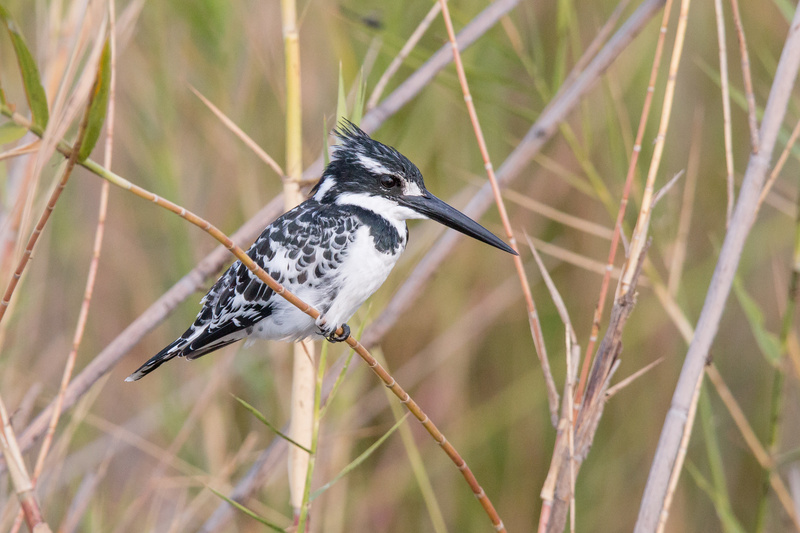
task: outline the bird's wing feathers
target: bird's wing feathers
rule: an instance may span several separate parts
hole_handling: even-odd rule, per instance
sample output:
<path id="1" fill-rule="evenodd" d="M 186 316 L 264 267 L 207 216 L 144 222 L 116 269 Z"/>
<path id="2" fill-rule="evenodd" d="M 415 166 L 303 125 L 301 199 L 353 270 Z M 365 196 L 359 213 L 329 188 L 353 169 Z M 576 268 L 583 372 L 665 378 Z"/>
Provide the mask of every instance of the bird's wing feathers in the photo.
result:
<path id="1" fill-rule="evenodd" d="M 320 299 L 308 302 L 325 312 L 336 295 L 333 291 L 334 283 L 327 283 L 346 253 L 346 248 L 353 238 L 354 230 L 361 224 L 357 218 L 333 206 L 323 207 L 311 200 L 284 214 L 267 227 L 246 253 L 274 279 L 294 292 L 300 287 L 318 289 Z M 128 379 L 135 380 L 154 370 L 164 362 L 178 356 L 194 359 L 246 337 L 257 323 L 273 314 L 279 306 L 288 305 L 244 265 L 237 260 L 217 281 L 201 301 L 202 308 L 194 322 L 183 335 L 147 362 Z"/>

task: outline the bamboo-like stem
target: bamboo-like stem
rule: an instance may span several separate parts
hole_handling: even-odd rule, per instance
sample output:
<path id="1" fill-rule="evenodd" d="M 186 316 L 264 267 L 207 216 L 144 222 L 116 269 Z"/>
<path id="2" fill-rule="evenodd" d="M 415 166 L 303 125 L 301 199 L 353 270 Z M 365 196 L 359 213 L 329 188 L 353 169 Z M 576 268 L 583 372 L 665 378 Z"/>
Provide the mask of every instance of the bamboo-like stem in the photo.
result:
<path id="1" fill-rule="evenodd" d="M 0 396 L 0 449 L 8 467 L 13 487 L 21 506 L 27 526 L 32 533 L 50 533 L 50 529 L 44 520 L 34 490 L 34 486 L 29 476 L 14 433 L 4 402 Z"/>
<path id="2" fill-rule="evenodd" d="M 49 527 L 44 523 L 40 509 L 34 495 L 35 479 L 41 471 L 43 462 L 50 445 L 60 409 L 54 409 L 47 436 L 39 455 L 33 477 L 30 477 L 26 469 L 3 403 L 0 397 L 0 409 L 3 427 L 2 444 L 3 454 L 12 473 L 12 478 L 21 506 L 21 512 L 29 529 L 34 532 L 38 530 L 49 531 Z M 80 123 L 76 139 L 73 145 L 61 176 L 44 209 L 34 230 L 29 238 L 26 248 L 0 302 L 0 322 L 4 316 L 17 285 L 31 257 L 35 246 L 48 220 L 76 165 L 88 122 L 91 101 L 87 104 Z M 18 516 L 16 523 L 11 529 L 18 530 L 21 521 Z M 69 358 L 66 367 L 71 370 Z M 64 377 L 68 378 L 66 369 Z"/>
<path id="3" fill-rule="evenodd" d="M 598 336 L 608 290 L 622 230 L 622 225 L 627 207 L 644 135 L 655 89 L 655 85 L 661 62 L 668 24 L 671 12 L 672 0 L 666 0 L 649 80 L 636 138 L 634 143 L 615 225 L 597 304 L 594 311 L 590 335 L 584 355 L 580 376 L 575 395 L 576 405 L 580 406 L 584 392 L 591 362 Z"/>
<path id="4" fill-rule="evenodd" d="M 584 403 L 578 412 L 574 424 L 573 450 L 570 452 L 569 423 L 569 408 L 572 397 L 563 399 L 562 406 L 563 416 L 559 424 L 559 431 L 554 448 L 550 466 L 541 494 L 543 505 L 539 520 L 538 532 L 561 533 L 566 525 L 567 513 L 571 507 L 574 490 L 574 480 L 582 463 L 587 456 L 603 413 L 610 381 L 619 364 L 622 350 L 622 333 L 635 304 L 634 291 L 618 296 L 612 308 L 608 328 L 596 354 L 589 377 Z M 643 265 L 648 244 L 642 250 L 642 255 L 638 259 L 632 282 L 635 288 Z M 567 465 L 565 461 L 570 461 L 573 465 Z"/>
<path id="5" fill-rule="evenodd" d="M 720 79 L 723 114 L 723 131 L 726 167 L 727 172 L 726 177 L 727 197 L 726 226 L 729 225 L 733 210 L 735 192 L 734 191 L 734 168 L 731 125 L 731 116 L 726 37 L 722 0 L 714 0 L 718 41 L 718 46 L 720 66 Z"/>
<path id="6" fill-rule="evenodd" d="M 776 466 L 772 455 L 763 447 L 715 365 L 708 364 L 705 372 L 724 403 L 736 425 L 754 456 L 764 470 L 766 490 L 771 486 L 776 493 L 790 517 L 797 524 L 797 512 L 791 509 L 791 499 L 789 491 L 781 479 L 774 471 Z M 685 342 L 690 345 L 695 333 L 685 314 L 677 305 L 662 284 L 656 284 L 656 293 L 670 316 Z M 681 442 L 676 464 L 681 465 L 685 457 L 697 406 L 703 376 L 701 373 L 695 386 L 685 428 L 681 437 Z M 657 532 L 663 531 L 669 514 L 669 510 L 681 469 L 677 467 L 672 469 L 664 505 L 661 510 Z M 792 282 L 790 285 L 790 304 L 784 319 L 782 335 L 787 326 L 787 319 L 791 329 L 791 307 L 796 294 L 791 291 L 798 289 Z M 795 263 L 794 268 L 800 276 L 800 231 L 796 234 Z M 771 423 L 777 424 L 777 419 L 772 419 Z"/>
<path id="7" fill-rule="evenodd" d="M 284 208 L 290 211 L 304 199 L 299 187 L 302 176 L 302 104 L 299 38 L 295 0 L 282 0 L 281 5 L 285 66 L 286 94 L 286 176 L 284 180 Z M 291 394 L 291 408 L 289 436 L 310 450 L 313 438 L 315 395 L 314 343 L 308 339 L 293 344 L 293 368 Z M 300 533 L 305 533 L 308 508 L 305 487 L 311 466 L 309 453 L 297 447 L 290 447 L 288 465 L 290 500 Z"/>
<path id="8" fill-rule="evenodd" d="M 39 139 L 24 146 L 22 146 L 5 151 L 7 152 L 0 153 L 0 161 L 1 161 L 28 154 L 37 152 L 39 149 L 40 143 Z"/>
<path id="9" fill-rule="evenodd" d="M 564 401 L 562 405 L 562 416 L 558 424 L 559 431 L 557 438 L 562 439 L 566 430 L 567 444 L 567 459 L 569 463 L 569 491 L 570 531 L 574 533 L 575 529 L 575 480 L 576 476 L 575 453 L 575 426 L 574 387 L 576 383 L 575 377 L 580 355 L 580 348 L 577 343 L 577 338 L 562 297 L 544 265 L 530 237 L 526 234 L 526 239 L 537 264 L 543 280 L 551 294 L 552 299 L 565 326 L 565 342 L 566 372 L 564 392 Z M 541 516 L 539 531 L 544 531 L 549 520 L 555 494 L 555 483 L 550 483 L 540 494 L 543 500 L 543 512 Z M 555 480 L 554 475 L 551 480 Z"/>
<path id="10" fill-rule="evenodd" d="M 317 455 L 321 414 L 321 407 L 322 387 L 326 365 L 327 347 L 324 347 L 321 351 L 316 372 L 315 386 L 313 392 L 313 403 L 311 411 L 312 417 L 312 427 L 310 447 L 311 453 L 307 455 L 308 461 L 301 500 L 300 513 L 297 520 L 297 531 L 304 531 L 308 529 L 307 525 L 309 514 L 311 486 Z M 302 348 L 314 348 L 314 343 L 309 341 L 295 344 L 296 350 Z M 306 356 L 309 361 L 314 357 L 313 352 L 307 352 Z"/>
<path id="11" fill-rule="evenodd" d="M 655 529 L 665 500 L 670 473 L 681 466 L 677 461 L 680 444 L 693 399 L 693 391 L 704 366 L 712 342 L 717 332 L 725 303 L 730 291 L 736 268 L 739 262 L 746 238 L 754 221 L 759 198 L 769 167 L 769 163 L 794 85 L 800 63 L 800 9 L 797 9 L 783 49 L 761 125 L 759 151 L 751 155 L 728 232 L 725 238 L 697 326 L 685 360 L 661 434 L 640 507 L 635 533 L 649 533 Z"/>
<path id="12" fill-rule="evenodd" d="M 45 208 L 28 240 L 25 250 L 12 277 L 8 283 L 0 304 L 0 322 L 2 321 L 18 283 L 32 255 L 35 246 L 53 210 L 71 175 L 77 160 L 78 148 L 70 149 L 70 155 L 65 169 L 60 179 L 52 193 Z M 82 141 L 88 117 L 88 106 L 81 123 L 76 144 L 79 148 Z"/>
<path id="13" fill-rule="evenodd" d="M 688 20 L 688 11 L 692 0 L 682 0 L 676 33 L 666 86 L 660 124 L 655 140 L 654 149 L 647 177 L 638 219 L 631 239 L 629 255 L 619 287 L 621 294 L 626 294 L 630 289 L 630 283 L 634 270 L 634 263 L 640 255 L 640 250 L 644 247 L 650 221 L 654 190 L 654 186 L 658 173 L 664 149 L 669 123 L 671 117 L 677 79 L 677 73 L 682 55 Z"/>
<path id="14" fill-rule="evenodd" d="M 30 481 L 34 487 L 43 469 L 45 460 L 49 451 L 58 421 L 60 417 L 64 393 L 71 377 L 77 355 L 77 350 L 83 335 L 97 267 L 97 260 L 99 256 L 98 243 L 96 235 L 94 255 L 90 267 L 84 298 L 74 336 L 72 349 L 66 361 L 59 390 L 44 439 L 38 455 Z M 86 106 L 70 155 L 58 186 L 53 192 L 46 208 L 42 214 L 36 228 L 29 241 L 24 255 L 12 280 L 14 286 L 10 283 L 4 298 L 5 305 L 0 307 L 0 321 L 25 267 L 32 254 L 33 249 L 43 229 L 75 167 L 87 127 L 91 103 L 91 97 Z M 21 525 L 24 506 L 11 529 L 12 533 L 16 533 Z M 105 202 L 101 197 L 101 219 L 105 218 Z M 99 221 L 98 228 L 100 243 L 102 242 L 102 225 Z M 107 195 L 108 185 L 104 181 L 103 188 Z M 94 83 L 100 84 L 99 75 Z"/>
<path id="15" fill-rule="evenodd" d="M 701 374 L 695 386 L 692 398 L 692 406 L 688 414 L 686 428 L 681 438 L 680 447 L 678 453 L 678 462 L 683 463 L 688 450 L 688 445 L 691 435 L 691 431 L 696 415 L 699 397 L 702 387 L 703 379 L 703 375 Z M 680 470 L 675 468 L 671 474 L 665 499 L 659 518 L 656 533 L 663 533 L 669 516 L 669 512 L 679 478 Z"/>
<path id="16" fill-rule="evenodd" d="M 518 252 L 519 248 L 511 226 L 499 186 L 470 91 L 457 43 L 455 33 L 446 0 L 440 0 L 443 17 L 452 48 L 455 66 L 467 109 L 481 154 L 502 223 L 511 247 Z M 557 426 L 559 396 L 550 367 L 538 314 L 524 268 L 521 256 L 517 254 L 513 258 L 526 304 L 529 323 L 534 344 L 544 374 L 551 417 L 553 425 Z"/>
<path id="17" fill-rule="evenodd" d="M 99 264 L 99 260 L 102 248 L 108 204 L 108 198 L 110 185 L 107 181 L 103 181 L 101 189 L 96 230 L 91 259 L 82 302 L 76 327 L 73 337 L 72 349 L 68 355 L 48 428 L 37 458 L 33 474 L 33 481 L 36 482 L 41 474 L 62 410 L 63 400 L 74 369 L 78 350 L 81 344 L 87 321 Z M 114 109 L 116 69 L 115 58 L 116 49 L 115 24 L 115 9 L 113 1 L 109 1 L 109 34 L 110 72 L 109 95 L 108 106 L 106 118 L 106 137 L 104 155 L 104 166 L 110 169 L 113 150 Z M 73 153 L 78 149 L 76 144 Z"/>
<path id="18" fill-rule="evenodd" d="M 45 460 L 49 452 L 62 409 L 65 394 L 74 370 L 77 352 L 82 340 L 90 306 L 102 247 L 110 183 L 104 181 L 101 186 L 100 203 L 98 211 L 98 220 L 90 265 L 85 288 L 84 295 L 74 335 L 72 348 L 67 357 L 59 388 L 46 432 L 38 454 L 31 481 L 35 485 L 43 470 Z M 110 2 L 110 41 L 111 67 L 111 82 L 109 88 L 109 103 L 107 119 L 107 134 L 105 152 L 104 166 L 110 169 L 113 141 L 113 115 L 115 64 L 114 11 L 113 2 Z M 23 516 L 21 510 L 10 533 L 16 533 L 20 527 Z"/>

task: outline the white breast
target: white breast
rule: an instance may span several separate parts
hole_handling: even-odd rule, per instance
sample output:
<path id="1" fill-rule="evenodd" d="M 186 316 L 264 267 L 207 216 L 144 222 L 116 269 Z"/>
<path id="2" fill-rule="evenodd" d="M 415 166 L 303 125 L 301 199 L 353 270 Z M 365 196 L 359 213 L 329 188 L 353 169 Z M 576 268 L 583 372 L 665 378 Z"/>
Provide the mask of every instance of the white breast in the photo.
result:
<path id="1" fill-rule="evenodd" d="M 385 281 L 405 247 L 405 238 L 396 253 L 382 253 L 376 249 L 368 225 L 357 228 L 354 240 L 349 244 L 343 254 L 343 261 L 335 271 L 312 287 L 307 283 L 301 285 L 287 282 L 286 287 L 301 299 L 323 312 L 327 324 L 341 325 L 349 320 L 357 310 Z M 252 336 L 259 338 L 288 341 L 298 340 L 316 334 L 318 328 L 312 319 L 287 301 L 276 295 L 272 314 L 253 327 Z M 295 275 L 293 263 L 280 252 L 270 264 L 270 268 L 279 268 L 284 272 L 292 272 L 284 278 L 285 280 Z M 323 306 L 329 301 L 331 294 L 336 294 L 326 313 Z M 405 237 L 405 226 L 401 235 Z"/>
<path id="2" fill-rule="evenodd" d="M 396 263 L 405 247 L 405 240 L 395 253 L 384 253 L 377 250 L 370 232 L 370 227 L 362 226 L 357 230 L 355 240 L 347 247 L 347 255 L 343 263 L 337 270 L 336 283 L 339 288 L 338 294 L 326 315 L 326 321 L 330 324 L 340 325 L 350 319 L 359 307 L 383 284 Z M 404 231 L 401 235 L 405 236 L 405 227 Z"/>

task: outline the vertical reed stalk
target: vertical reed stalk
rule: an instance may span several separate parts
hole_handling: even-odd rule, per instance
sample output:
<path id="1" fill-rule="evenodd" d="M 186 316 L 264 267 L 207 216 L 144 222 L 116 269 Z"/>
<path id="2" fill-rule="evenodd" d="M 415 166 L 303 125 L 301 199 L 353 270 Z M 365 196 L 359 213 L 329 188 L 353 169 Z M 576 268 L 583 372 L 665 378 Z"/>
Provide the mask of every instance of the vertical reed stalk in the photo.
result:
<path id="1" fill-rule="evenodd" d="M 302 121 L 299 34 L 295 0 L 282 0 L 281 4 L 284 45 L 286 92 L 286 175 L 284 179 L 284 204 L 287 211 L 302 203 L 303 198 L 300 189 L 300 181 L 302 177 Z M 314 343 L 308 339 L 295 343 L 293 353 L 293 374 L 289 436 L 307 448 L 311 448 L 313 423 L 315 382 L 314 361 Z M 289 450 L 289 473 L 290 501 L 293 508 L 296 521 L 300 519 L 307 473 L 309 468 L 309 453 L 293 445 Z"/>
<path id="2" fill-rule="evenodd" d="M 679 449 L 689 413 L 693 408 L 695 386 L 704 369 L 710 348 L 718 330 L 723 311 L 744 246 L 757 212 L 759 196 L 763 188 L 770 165 L 770 161 L 794 86 L 800 64 L 800 9 L 796 9 L 793 21 L 787 36 L 764 113 L 759 136 L 759 150 L 751 155 L 728 232 L 725 237 L 699 319 L 681 371 L 663 427 L 640 507 L 635 532 L 642 533 L 654 531 L 665 502 L 671 471 L 681 468 Z"/>

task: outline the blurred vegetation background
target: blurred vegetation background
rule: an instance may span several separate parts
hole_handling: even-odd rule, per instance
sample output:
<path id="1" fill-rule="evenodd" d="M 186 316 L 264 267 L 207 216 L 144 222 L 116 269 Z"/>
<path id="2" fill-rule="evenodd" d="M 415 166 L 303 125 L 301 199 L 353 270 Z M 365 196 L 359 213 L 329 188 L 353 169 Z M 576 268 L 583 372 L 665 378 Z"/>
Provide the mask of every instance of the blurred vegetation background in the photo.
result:
<path id="1" fill-rule="evenodd" d="M 121 382 L 134 368 L 180 334 L 197 313 L 200 291 L 143 341 L 61 421 L 38 493 L 46 519 L 55 528 L 81 505 L 76 531 L 198 531 L 222 501 L 206 485 L 227 495 L 276 437 L 230 395 L 243 398 L 279 427 L 287 422 L 291 367 L 288 344 L 260 342 L 244 350 L 241 343 L 191 363 L 177 360 L 135 385 Z M 203 216 L 229 234 L 282 191 L 282 181 L 221 123 L 191 91 L 194 86 L 277 160 L 283 162 L 285 84 L 279 2 L 215 0 L 116 3 L 118 14 L 133 6 L 135 15 L 118 38 L 113 171 Z M 467 460 L 510 531 L 534 531 L 555 438 L 540 370 L 511 259 L 465 237 L 380 345 L 388 366 Z M 585 347 L 658 37 L 660 12 L 606 73 L 545 148 L 506 191 L 513 228 L 557 247 L 544 251 L 547 266 L 567 305 L 581 345 Z M 784 376 L 775 456 L 782 476 L 797 470 L 800 441 L 796 328 L 790 337 L 786 362 L 775 363 L 758 340 L 778 334 L 788 299 L 798 193 L 799 151 L 795 148 L 753 227 L 739 270 L 740 288 L 730 299 L 711 355 L 762 443 L 769 443 L 774 376 Z M 53 213 L 2 328 L 0 391 L 19 432 L 55 396 L 71 344 L 92 249 L 101 179 L 78 168 Z M 686 348 L 685 342 L 645 279 L 625 335 L 617 381 L 662 356 L 665 361 L 611 398 L 576 485 L 578 531 L 630 531 Z M 616 6 L 616 1 L 558 1 L 523 2 L 462 54 L 474 99 L 496 169 L 517 145 Z M 691 324 L 696 322 L 725 232 L 727 194 L 717 34 L 712 3 L 694 2 L 658 186 L 685 169 L 697 182 L 682 274 L 674 296 Z M 93 303 L 77 363 L 78 371 L 218 243 L 182 219 L 112 187 L 106 236 Z M 322 154 L 326 126 L 335 119 L 340 68 L 347 88 L 363 75 L 368 94 L 433 3 L 342 1 L 299 2 L 305 162 L 308 166 Z M 706 386 L 670 517 L 668 531 L 756 531 L 761 500 L 766 497 L 765 531 L 784 531 L 791 525 L 770 491 L 763 495 L 762 470 L 715 392 Z M 461 208 L 485 180 L 483 166 L 452 64 L 373 136 L 399 149 L 420 167 L 430 191 Z M 394 433 L 370 458 L 313 502 L 311 531 L 438 531 L 399 433 Z M 321 487 L 393 425 L 392 399 L 361 361 L 357 361 L 324 417 L 313 487 Z M 407 424 L 448 531 L 489 531 L 489 523 L 453 466 L 417 423 Z M 794 6 L 788 0 L 741 3 L 757 103 L 763 109 Z M 82 2 L 5 0 L 40 65 L 50 99 L 47 50 L 76 37 Z M 649 259 L 664 281 L 670 274 L 684 198 L 685 176 L 654 209 Z M 355 331 L 377 316 L 442 230 L 431 222 L 412 222 L 410 246 L 385 285 L 351 322 Z M 564 382 L 564 328 L 527 248 L 522 249 L 557 384 Z M 726 2 L 727 45 L 732 88 L 734 159 L 739 180 L 751 147 L 736 36 Z M 283 458 L 271 465 L 260 489 L 245 500 L 248 507 L 282 526 L 291 523 Z M 626 236 L 634 225 L 658 121 L 668 62 L 664 60 L 626 219 Z M 389 84 L 389 92 L 448 41 L 439 16 Z M 60 172 L 61 156 L 51 159 L 29 199 L 19 242 L 25 242 Z M 10 40 L 0 34 L 0 74 L 7 99 L 24 112 L 25 98 Z M 10 231 L 8 221 L 25 164 L 22 157 L 0 161 L 2 231 Z M 569 227 L 524 202 L 528 198 L 597 225 L 600 236 Z M 10 528 L 18 508 L 6 477 L 0 480 L 0 531 Z M 450 5 L 457 31 L 475 17 L 487 2 L 461 0 Z M 261 531 L 264 526 L 238 512 L 217 531 Z M 782 149 L 800 113 L 800 93 L 794 91 L 778 150 Z M 480 222 L 502 235 L 495 207 Z M 678 9 L 674 10 L 665 50 L 671 50 Z M 339 345 L 330 347 L 329 361 L 348 353 Z M 466 332 L 480 328 L 480 335 L 460 343 Z M 102 142 L 93 157 L 101 161 Z"/>

